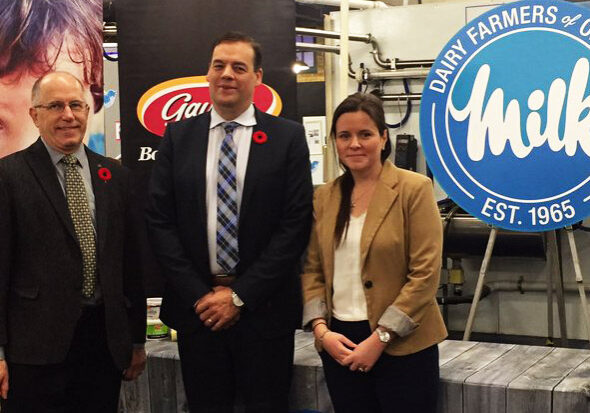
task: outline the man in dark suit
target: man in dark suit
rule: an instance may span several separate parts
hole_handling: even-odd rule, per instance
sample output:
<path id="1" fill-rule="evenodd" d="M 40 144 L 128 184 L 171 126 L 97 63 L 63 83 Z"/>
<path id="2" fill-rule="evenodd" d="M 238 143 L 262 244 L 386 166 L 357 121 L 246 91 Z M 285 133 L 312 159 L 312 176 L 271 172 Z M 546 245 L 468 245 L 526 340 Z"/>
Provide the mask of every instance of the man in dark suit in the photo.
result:
<path id="1" fill-rule="evenodd" d="M 234 403 L 243 404 L 247 412 L 287 412 L 293 355 L 293 334 L 300 321 L 301 302 L 299 262 L 308 240 L 312 209 L 312 190 L 308 150 L 302 125 L 262 113 L 252 103 L 254 88 L 262 82 L 260 47 L 252 38 L 232 31 L 214 43 L 207 77 L 213 110 L 197 117 L 168 125 L 152 172 L 147 219 L 153 249 L 160 262 L 167 281 L 161 313 L 162 320 L 177 330 L 183 377 L 190 410 L 196 412 L 233 412 Z"/>
<path id="2" fill-rule="evenodd" d="M 145 364 L 145 304 L 134 229 L 138 214 L 133 215 L 130 200 L 129 173 L 117 163 L 91 151 L 82 144 L 87 122 L 89 107 L 85 99 L 83 86 L 77 78 L 67 72 L 52 72 L 39 79 L 33 86 L 31 116 L 40 133 L 40 138 L 28 148 L 0 160 L 0 391 L 2 398 L 2 413 L 45 413 L 116 412 L 121 378 L 134 379 L 140 374 Z"/>

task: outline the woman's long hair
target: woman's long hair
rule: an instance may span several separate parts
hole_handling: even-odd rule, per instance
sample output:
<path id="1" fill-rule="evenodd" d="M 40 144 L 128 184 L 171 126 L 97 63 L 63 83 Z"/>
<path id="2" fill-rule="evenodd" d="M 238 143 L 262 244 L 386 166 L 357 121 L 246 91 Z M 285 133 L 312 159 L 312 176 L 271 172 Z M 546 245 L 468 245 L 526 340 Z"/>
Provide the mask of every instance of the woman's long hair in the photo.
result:
<path id="1" fill-rule="evenodd" d="M 387 131 L 383 106 L 381 100 L 372 94 L 356 93 L 347 97 L 335 110 L 330 133 L 334 140 L 336 137 L 336 125 L 340 116 L 346 113 L 362 111 L 366 113 L 374 122 L 381 136 Z M 341 243 L 342 239 L 348 228 L 351 210 L 351 199 L 354 186 L 354 181 L 349 168 L 340 161 L 340 164 L 346 172 L 339 179 L 339 183 L 342 195 L 338 212 L 334 234 L 334 238 L 337 246 Z M 387 135 L 385 146 L 381 153 L 381 164 L 390 156 L 392 150 L 390 141 Z"/>

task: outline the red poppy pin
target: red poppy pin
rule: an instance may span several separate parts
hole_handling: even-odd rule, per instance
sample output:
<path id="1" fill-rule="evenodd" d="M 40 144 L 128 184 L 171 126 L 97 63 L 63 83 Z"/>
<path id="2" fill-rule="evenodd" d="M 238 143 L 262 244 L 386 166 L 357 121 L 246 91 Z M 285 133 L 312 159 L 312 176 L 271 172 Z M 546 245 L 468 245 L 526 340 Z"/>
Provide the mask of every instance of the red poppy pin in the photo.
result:
<path id="1" fill-rule="evenodd" d="M 252 138 L 255 143 L 259 144 L 263 144 L 267 142 L 268 138 L 267 134 L 265 132 L 261 131 L 256 131 L 255 133 L 254 131 Z"/>
<path id="2" fill-rule="evenodd" d="M 108 168 L 104 167 L 103 167 L 98 170 L 98 174 L 99 178 L 106 182 L 110 180 L 112 177 L 111 171 Z"/>

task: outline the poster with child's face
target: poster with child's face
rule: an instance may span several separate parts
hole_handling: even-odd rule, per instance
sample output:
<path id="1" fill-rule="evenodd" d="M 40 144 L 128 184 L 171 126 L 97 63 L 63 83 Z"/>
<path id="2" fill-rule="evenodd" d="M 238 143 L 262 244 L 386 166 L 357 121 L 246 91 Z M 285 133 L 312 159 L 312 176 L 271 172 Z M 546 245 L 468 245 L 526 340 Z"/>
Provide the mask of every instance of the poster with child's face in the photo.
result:
<path id="1" fill-rule="evenodd" d="M 104 153 L 104 123 L 100 114 L 103 99 L 102 20 L 102 5 L 99 0 L 0 0 L 0 158 L 27 147 L 38 138 L 39 133 L 29 115 L 31 104 L 31 88 L 38 78 L 51 71 L 67 71 L 76 76 L 85 87 L 85 99 L 90 107 L 89 126 L 86 133 L 85 142 L 90 148 L 100 153 Z"/>

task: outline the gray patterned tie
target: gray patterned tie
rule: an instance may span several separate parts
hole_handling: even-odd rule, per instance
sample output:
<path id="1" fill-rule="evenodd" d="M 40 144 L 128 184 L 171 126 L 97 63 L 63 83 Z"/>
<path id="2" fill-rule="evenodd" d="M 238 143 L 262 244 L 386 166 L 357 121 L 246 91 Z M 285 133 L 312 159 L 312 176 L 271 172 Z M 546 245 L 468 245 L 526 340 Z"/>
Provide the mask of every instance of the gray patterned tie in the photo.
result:
<path id="1" fill-rule="evenodd" d="M 81 250 L 83 262 L 83 288 L 82 293 L 84 297 L 89 298 L 94 295 L 96 284 L 96 250 L 94 230 L 86 192 L 83 180 L 77 168 L 78 160 L 74 155 L 67 154 L 60 160 L 65 166 L 65 189 L 67 202 Z"/>
<path id="2" fill-rule="evenodd" d="M 221 146 L 218 167 L 217 196 L 217 229 L 216 233 L 217 247 L 217 261 L 224 272 L 231 273 L 235 268 L 239 260 L 238 243 L 238 226 L 239 214 L 237 204 L 236 159 L 236 152 L 235 143 L 233 140 L 233 133 L 235 129 L 239 124 L 235 122 L 225 122 L 222 125 L 226 133 Z"/>

